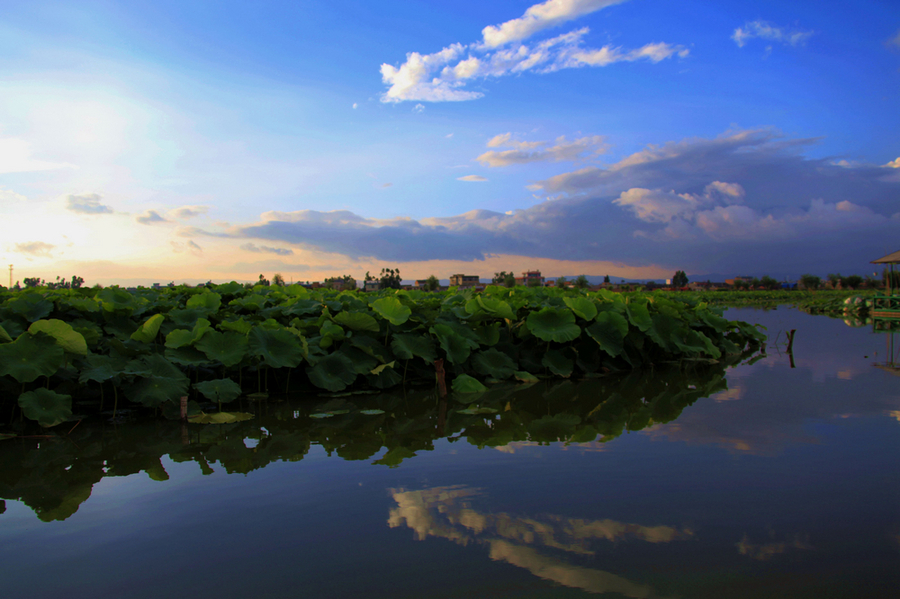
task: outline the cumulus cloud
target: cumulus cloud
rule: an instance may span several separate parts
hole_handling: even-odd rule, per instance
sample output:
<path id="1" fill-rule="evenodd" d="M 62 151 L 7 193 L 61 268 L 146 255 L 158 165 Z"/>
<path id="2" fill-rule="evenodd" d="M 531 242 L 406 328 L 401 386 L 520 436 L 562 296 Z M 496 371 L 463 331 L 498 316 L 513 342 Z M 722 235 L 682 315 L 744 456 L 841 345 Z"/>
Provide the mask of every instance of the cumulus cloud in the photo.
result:
<path id="1" fill-rule="evenodd" d="M 187 206 L 183 206 L 169 211 L 168 216 L 172 218 L 184 220 L 192 218 L 204 214 L 209 210 L 209 206 L 197 205 L 189 205 Z"/>
<path id="2" fill-rule="evenodd" d="M 604 168 L 593 166 L 535 183 L 535 189 L 554 199 L 507 213 L 477 210 L 450 217 L 371 219 L 346 211 L 266 212 L 258 222 L 211 235 L 289 244 L 306 249 L 393 262 L 414 262 L 426 260 L 483 260 L 498 254 L 548 259 L 610 261 L 629 265 L 652 264 L 694 272 L 729 273 L 766 269 L 771 276 L 814 271 L 824 264 L 835 270 L 857 272 L 896 238 L 896 198 L 900 192 L 900 181 L 890 177 L 894 170 L 874 165 L 843 167 L 833 165 L 831 158 L 806 158 L 801 152 L 815 140 L 784 139 L 774 130 L 731 131 L 715 139 L 691 139 L 649 147 Z M 183 229 L 184 235 L 205 235 L 200 228 Z M 502 135 L 497 143 L 509 143 L 513 137 Z"/>
<path id="3" fill-rule="evenodd" d="M 789 29 L 777 26 L 765 21 L 758 20 L 756 21 L 748 22 L 742 27 L 737 28 L 731 37 L 739 47 L 744 47 L 750 39 L 758 38 L 769 41 L 779 42 L 785 45 L 796 46 L 803 45 L 813 35 L 814 31 L 805 31 L 794 29 Z"/>
<path id="4" fill-rule="evenodd" d="M 508 21 L 496 26 L 487 26 L 482 30 L 483 40 L 483 45 L 488 48 L 494 48 L 526 39 L 545 29 L 554 27 L 615 4 L 621 3 L 627 0 L 549 0 L 532 6 L 527 9 L 522 17 Z"/>
<path id="5" fill-rule="evenodd" d="M 66 209 L 75 212 L 85 214 L 110 214 L 114 212 L 111 208 L 101 203 L 102 195 L 93 194 L 71 194 L 67 196 L 67 202 Z"/>
<path id="6" fill-rule="evenodd" d="M 408 53 L 406 62 L 399 66 L 381 64 L 382 81 L 389 87 L 380 100 L 384 102 L 419 101 L 462 101 L 480 98 L 484 93 L 463 89 L 471 81 L 526 72 L 549 73 L 562 69 L 607 66 L 614 63 L 644 60 L 656 63 L 673 56 L 686 57 L 690 51 L 684 47 L 661 42 L 651 43 L 636 49 L 628 50 L 607 45 L 599 49 L 583 47 L 583 39 L 590 31 L 586 27 L 528 45 L 521 41 L 544 30 L 625 0 L 549 0 L 528 9 L 523 17 L 495 26 L 486 27 L 483 31 L 484 41 L 466 45 L 454 43 L 433 54 Z"/>
<path id="7" fill-rule="evenodd" d="M 54 170 L 69 168 L 74 168 L 73 164 L 53 162 L 34 158 L 30 143 L 25 140 L 14 138 L 0 138 L 0 174 Z"/>
<path id="8" fill-rule="evenodd" d="M 533 142 L 513 141 L 510 132 L 496 136 L 487 142 L 487 147 L 509 147 L 513 149 L 499 151 L 492 150 L 478 156 L 477 160 L 485 166 L 492 167 L 500 167 L 542 161 L 560 162 L 590 159 L 607 151 L 608 147 L 602 136 L 590 136 L 569 141 L 563 136 L 558 137 L 554 142 L 542 141 Z"/>
<path id="9" fill-rule="evenodd" d="M 135 217 L 135 219 L 138 223 L 147 225 L 159 223 L 167 223 L 172 222 L 163 217 L 157 212 L 153 210 L 148 210 L 143 213 Z"/>
<path id="10" fill-rule="evenodd" d="M 247 243 L 240 246 L 240 248 L 246 251 L 257 253 L 271 253 L 277 255 L 285 256 L 294 254 L 293 250 L 284 248 L 278 248 L 266 246 L 257 246 L 252 243 Z"/>
<path id="11" fill-rule="evenodd" d="M 467 176 L 458 177 L 457 180 L 467 182 L 484 182 L 489 180 L 483 176 L 477 175 L 465 175 Z"/>
<path id="12" fill-rule="evenodd" d="M 900 157 L 899 157 L 894 160 L 889 162 L 885 165 L 884 166 L 891 168 L 900 168 Z"/>
<path id="13" fill-rule="evenodd" d="M 22 254 L 25 254 L 36 257 L 52 257 L 51 252 L 56 246 L 48 243 L 37 241 L 14 244 L 15 251 Z"/>
<path id="14" fill-rule="evenodd" d="M 425 106 L 420 103 L 416 104 L 412 110 L 415 113 L 421 113 L 425 111 Z"/>
<path id="15" fill-rule="evenodd" d="M 358 103 L 353 103 L 352 105 L 352 109 L 356 110 L 358 107 Z"/>
<path id="16" fill-rule="evenodd" d="M 0 202 L 23 202 L 27 200 L 26 196 L 17 193 L 11 190 L 0 188 Z"/>
<path id="17" fill-rule="evenodd" d="M 197 243 L 192 240 L 185 242 L 169 241 L 174 253 L 182 253 L 187 252 L 193 255 L 198 256 L 202 255 L 203 250 Z"/>

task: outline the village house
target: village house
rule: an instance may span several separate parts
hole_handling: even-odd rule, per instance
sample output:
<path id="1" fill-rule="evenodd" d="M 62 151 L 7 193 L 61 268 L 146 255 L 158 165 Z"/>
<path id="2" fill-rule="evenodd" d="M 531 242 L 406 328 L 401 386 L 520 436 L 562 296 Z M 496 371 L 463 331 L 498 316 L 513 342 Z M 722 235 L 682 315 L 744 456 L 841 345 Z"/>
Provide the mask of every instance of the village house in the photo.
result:
<path id="1" fill-rule="evenodd" d="M 480 277 L 476 276 L 460 274 L 455 274 L 450 276 L 449 282 L 451 286 L 455 286 L 461 288 L 469 288 L 478 286 L 480 283 Z"/>

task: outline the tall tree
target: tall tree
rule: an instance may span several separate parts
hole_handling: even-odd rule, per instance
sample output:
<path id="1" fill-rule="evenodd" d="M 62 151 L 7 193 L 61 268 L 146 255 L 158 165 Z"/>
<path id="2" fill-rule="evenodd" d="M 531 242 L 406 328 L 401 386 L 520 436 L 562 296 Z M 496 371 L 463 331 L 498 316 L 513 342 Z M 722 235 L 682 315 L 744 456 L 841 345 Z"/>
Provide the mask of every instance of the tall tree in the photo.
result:
<path id="1" fill-rule="evenodd" d="M 683 270 L 678 270 L 674 275 L 672 281 L 673 287 L 678 288 L 684 287 L 688 284 L 689 280 L 686 274 Z"/>

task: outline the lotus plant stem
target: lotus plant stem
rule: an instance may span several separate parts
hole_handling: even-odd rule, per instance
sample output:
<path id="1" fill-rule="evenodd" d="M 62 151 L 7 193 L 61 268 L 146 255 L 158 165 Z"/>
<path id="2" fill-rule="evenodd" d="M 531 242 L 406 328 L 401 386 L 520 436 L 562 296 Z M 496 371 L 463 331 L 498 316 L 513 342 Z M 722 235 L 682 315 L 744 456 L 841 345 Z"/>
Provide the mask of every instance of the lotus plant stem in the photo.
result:
<path id="1" fill-rule="evenodd" d="M 403 379 L 403 383 L 405 386 L 408 364 L 409 360 L 407 359 L 405 362 L 404 367 Z"/>
<path id="2" fill-rule="evenodd" d="M 100 412 L 103 412 L 104 398 L 103 384 L 101 380 L 100 387 L 101 397 L 100 408 Z"/>
<path id="3" fill-rule="evenodd" d="M 285 392 L 286 394 L 289 393 L 289 386 L 291 373 L 293 369 L 289 368 L 288 370 L 286 383 Z"/>
<path id="4" fill-rule="evenodd" d="M 113 418 L 117 417 L 116 416 L 117 410 L 117 388 L 114 384 L 113 388 L 114 390 L 114 403 Z"/>
<path id="5" fill-rule="evenodd" d="M 258 392 L 262 393 L 261 373 L 259 366 L 257 369 L 258 377 Z"/>

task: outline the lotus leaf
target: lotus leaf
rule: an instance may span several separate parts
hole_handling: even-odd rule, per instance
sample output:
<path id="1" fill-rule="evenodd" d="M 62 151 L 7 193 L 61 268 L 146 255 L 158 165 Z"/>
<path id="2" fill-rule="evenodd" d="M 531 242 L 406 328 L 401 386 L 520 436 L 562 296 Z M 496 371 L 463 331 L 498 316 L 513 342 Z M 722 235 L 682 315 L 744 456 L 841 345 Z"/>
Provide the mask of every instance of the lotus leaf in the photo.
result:
<path id="1" fill-rule="evenodd" d="M 460 414 L 470 415 L 495 414 L 499 412 L 497 409 L 486 407 L 472 407 L 455 411 Z"/>
<path id="2" fill-rule="evenodd" d="M 574 366 L 573 360 L 565 355 L 562 351 L 555 349 L 551 349 L 545 353 L 542 359 L 542 364 L 550 370 L 555 375 L 567 378 L 572 374 Z"/>
<path id="3" fill-rule="evenodd" d="M 188 346 L 174 349 L 170 348 L 165 349 L 165 358 L 176 364 L 183 366 L 205 366 L 210 363 L 205 354 L 192 347 Z"/>
<path id="4" fill-rule="evenodd" d="M 21 335 L 13 342 L 0 345 L 0 376 L 9 375 L 21 383 L 32 382 L 40 376 L 52 376 L 64 362 L 64 351 L 51 336 L 39 332 L 33 335 Z"/>
<path id="5" fill-rule="evenodd" d="M 403 378 L 396 370 L 395 368 L 384 368 L 375 374 L 371 374 L 367 376 L 369 383 L 376 388 L 381 389 L 386 389 L 394 386 L 402 382 Z"/>
<path id="6" fill-rule="evenodd" d="M 224 284 L 216 285 L 215 289 L 219 293 L 223 295 L 233 295 L 244 290 L 244 286 L 241 284 L 234 281 Z"/>
<path id="7" fill-rule="evenodd" d="M 220 412 L 209 414 L 201 412 L 200 414 L 188 417 L 187 419 L 190 423 L 199 424 L 229 424 L 253 419 L 253 414 L 238 412 Z"/>
<path id="8" fill-rule="evenodd" d="M 480 295 L 467 302 L 465 307 L 468 314 L 474 315 L 483 314 L 515 321 L 515 315 L 509 303 L 501 299 Z"/>
<path id="9" fill-rule="evenodd" d="M 493 323 L 481 326 L 475 328 L 475 332 L 477 336 L 480 345 L 493 346 L 499 342 L 500 338 L 500 334 L 501 322 L 495 322 Z"/>
<path id="10" fill-rule="evenodd" d="M 575 317 L 571 310 L 547 307 L 539 311 L 531 312 L 526 320 L 526 325 L 529 331 L 544 341 L 567 342 L 576 339 L 581 333 L 581 329 L 575 322 Z"/>
<path id="11" fill-rule="evenodd" d="M 189 329 L 193 329 L 199 319 L 203 319 L 210 314 L 206 310 L 198 308 L 192 308 L 190 309 L 174 309 L 169 311 L 167 315 L 168 319 L 180 328 Z"/>
<path id="12" fill-rule="evenodd" d="M 379 332 L 379 326 L 375 318 L 368 314 L 363 312 L 350 312 L 342 311 L 335 314 L 334 321 L 354 331 L 362 331 Z"/>
<path id="13" fill-rule="evenodd" d="M 437 336 L 440 344 L 450 361 L 455 364 L 463 364 L 468 358 L 472 349 L 477 349 L 478 343 L 462 336 L 456 333 L 450 326 L 443 324 L 437 324 L 431 328 L 431 332 Z"/>
<path id="14" fill-rule="evenodd" d="M 374 368 L 370 372 L 370 374 L 377 375 L 379 374 L 387 368 L 394 369 L 396 362 L 392 361 L 392 362 L 380 365 Z"/>
<path id="15" fill-rule="evenodd" d="M 92 313 L 99 312 L 101 308 L 100 304 L 97 300 L 90 298 L 67 298 L 66 303 L 73 308 L 80 311 Z"/>
<path id="16" fill-rule="evenodd" d="M 318 387 L 334 392 L 341 391 L 354 382 L 357 376 L 356 368 L 352 360 L 342 353 L 338 352 L 319 359 L 313 367 L 307 367 L 307 373 L 311 382 Z"/>
<path id="17" fill-rule="evenodd" d="M 26 418 L 37 421 L 42 427 L 52 427 L 65 421 L 72 415 L 71 406 L 71 396 L 61 394 L 43 388 L 21 394 L 17 400 Z"/>
<path id="18" fill-rule="evenodd" d="M 12 342 L 12 339 L 5 329 L 0 324 L 0 342 L 4 343 L 11 342 Z"/>
<path id="19" fill-rule="evenodd" d="M 347 344 L 341 347 L 340 352 L 348 357 L 354 365 L 354 368 L 357 374 L 368 374 L 378 365 L 378 360 L 360 349 Z"/>
<path id="20" fill-rule="evenodd" d="M 630 323 L 636 327 L 642 332 L 647 332 L 653 325 L 646 302 L 629 301 L 626 305 L 626 310 Z"/>
<path id="21" fill-rule="evenodd" d="M 112 287 L 108 287 L 99 291 L 96 296 L 96 299 L 100 300 L 102 308 L 107 312 L 117 312 L 130 313 L 134 311 L 137 306 L 136 298 L 127 291 L 123 289 Z"/>
<path id="22" fill-rule="evenodd" d="M 682 322 L 674 317 L 664 313 L 656 313 L 651 317 L 652 326 L 646 331 L 648 336 L 659 346 L 668 351 L 674 351 L 677 346 L 672 337 L 677 334 L 682 326 Z"/>
<path id="23" fill-rule="evenodd" d="M 196 343 L 196 348 L 204 353 L 210 360 L 219 362 L 226 367 L 235 366 L 243 360 L 249 348 L 248 340 L 246 335 L 231 331 L 221 333 L 217 331 L 209 331 Z"/>
<path id="24" fill-rule="evenodd" d="M 483 384 L 476 379 L 466 374 L 461 374 L 454 379 L 452 383 L 452 388 L 454 392 L 467 394 L 486 391 L 488 389 Z"/>
<path id="25" fill-rule="evenodd" d="M 196 308 L 205 310 L 209 313 L 214 313 L 218 311 L 221 305 L 221 295 L 213 292 L 205 292 L 191 296 L 186 303 L 186 308 L 191 309 Z"/>
<path id="26" fill-rule="evenodd" d="M 27 330 L 17 319 L 15 320 L 10 319 L 2 321 L 2 325 L 6 332 L 12 339 L 16 338 Z"/>
<path id="27" fill-rule="evenodd" d="M 141 378 L 125 388 L 126 395 L 130 400 L 135 401 L 149 407 L 156 407 L 168 401 L 173 401 L 187 394 L 190 380 L 177 367 L 164 357 L 158 354 L 151 354 L 141 360 L 146 370 L 141 373 Z"/>
<path id="28" fill-rule="evenodd" d="M 531 422 L 528 426 L 529 437 L 531 441 L 548 442 L 565 441 L 574 434 L 576 428 L 582 419 L 576 414 L 566 413 L 561 413 L 552 416 L 548 415 Z"/>
<path id="29" fill-rule="evenodd" d="M 479 374 L 492 377 L 496 379 L 506 379 L 512 376 L 516 369 L 516 364 L 509 356 L 495 349 L 491 348 L 477 353 L 472 357 L 472 363 L 475 369 Z"/>
<path id="30" fill-rule="evenodd" d="M 386 297 L 374 301 L 371 305 L 373 310 L 383 318 L 387 320 L 392 324 L 396 326 L 404 324 L 409 318 L 411 314 L 411 309 L 401 303 L 397 297 Z"/>
<path id="31" fill-rule="evenodd" d="M 384 410 L 376 409 L 367 409 L 365 410 L 360 410 L 360 414 L 367 415 L 378 415 L 383 414 L 386 412 Z"/>
<path id="32" fill-rule="evenodd" d="M 608 311 L 598 313 L 595 322 L 585 329 L 588 335 L 597 342 L 601 349 L 612 357 L 616 357 L 623 351 L 624 345 L 624 339 L 628 331 L 629 326 L 624 317 L 617 313 Z"/>
<path id="33" fill-rule="evenodd" d="M 597 314 L 597 308 L 594 302 L 585 297 L 579 297 L 565 297 L 563 298 L 565 305 L 569 307 L 576 316 L 585 320 L 590 321 L 594 319 Z"/>
<path id="34" fill-rule="evenodd" d="M 325 321 L 320 328 L 320 334 L 323 338 L 327 337 L 333 340 L 339 340 L 344 338 L 345 334 L 343 328 L 331 321 Z"/>
<path id="35" fill-rule="evenodd" d="M 234 331 L 243 335 L 247 335 L 253 326 L 253 322 L 245 321 L 242 316 L 236 320 L 222 322 L 217 325 L 220 330 L 227 331 Z"/>
<path id="36" fill-rule="evenodd" d="M 184 329 L 175 329 L 166 336 L 165 347 L 175 349 L 185 346 L 187 346 L 191 344 L 193 336 L 191 331 Z"/>
<path id="37" fill-rule="evenodd" d="M 157 336 L 160 327 L 165 318 L 165 316 L 161 314 L 155 314 L 149 318 L 131 335 L 131 339 L 146 343 L 152 342 Z"/>
<path id="38" fill-rule="evenodd" d="M 272 330 L 259 327 L 253 327 L 248 335 L 249 349 L 249 355 L 261 358 L 266 365 L 275 368 L 288 367 L 292 368 L 298 366 L 303 359 L 303 350 L 297 337 L 284 330 Z"/>
<path id="39" fill-rule="evenodd" d="M 19 297 L 8 302 L 5 307 L 14 314 L 23 318 L 28 322 L 33 322 L 37 320 L 45 318 L 53 311 L 54 307 L 53 303 L 47 300 L 39 293 L 30 292 L 24 294 Z"/>
<path id="40" fill-rule="evenodd" d="M 432 363 L 436 358 L 436 353 L 434 343 L 430 337 L 413 334 L 398 334 L 393 336 L 391 343 L 391 347 L 396 357 L 406 360 L 416 357 L 422 358 L 428 364 Z"/>
<path id="41" fill-rule="evenodd" d="M 220 403 L 227 403 L 232 401 L 240 396 L 242 392 L 241 387 L 231 379 L 217 379 L 194 384 L 194 387 L 209 400 Z"/>
<path id="42" fill-rule="evenodd" d="M 515 371 L 514 376 L 516 380 L 527 383 L 534 383 L 540 380 L 534 375 L 530 373 L 522 371 Z"/>
<path id="43" fill-rule="evenodd" d="M 86 359 L 87 366 L 80 369 L 79 382 L 83 384 L 89 381 L 94 381 L 102 383 L 111 379 L 120 374 L 124 366 L 124 361 L 115 359 L 110 356 L 98 354 L 89 354 Z"/>
<path id="44" fill-rule="evenodd" d="M 390 361 L 393 357 L 384 345 L 373 338 L 365 335 L 354 335 L 349 341 L 352 346 L 358 348 L 382 362 Z"/>
<path id="45" fill-rule="evenodd" d="M 76 319 L 70 323 L 75 331 L 82 335 L 88 347 L 93 347 L 97 345 L 103 337 L 103 330 L 96 324 L 87 320 L 81 319 Z"/>

